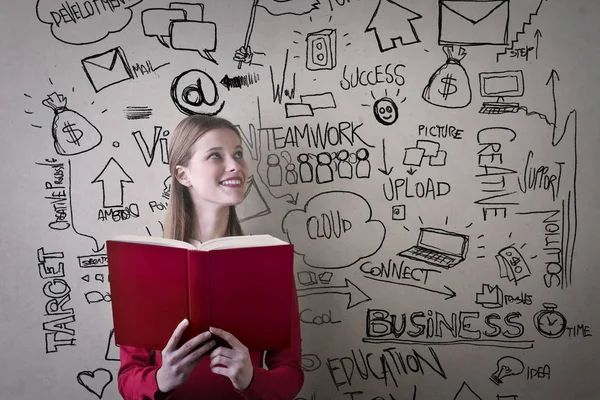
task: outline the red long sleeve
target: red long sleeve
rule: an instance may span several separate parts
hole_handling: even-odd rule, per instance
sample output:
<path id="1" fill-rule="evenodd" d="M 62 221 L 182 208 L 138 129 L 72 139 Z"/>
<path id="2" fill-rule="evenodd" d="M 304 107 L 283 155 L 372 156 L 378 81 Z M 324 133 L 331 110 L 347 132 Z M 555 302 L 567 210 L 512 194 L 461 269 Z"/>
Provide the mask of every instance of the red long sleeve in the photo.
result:
<path id="1" fill-rule="evenodd" d="M 206 357 L 198 364 L 186 382 L 166 395 L 159 392 L 155 373 L 162 364 L 161 353 L 125 346 L 120 347 L 121 364 L 118 373 L 118 390 L 125 400 L 166 399 L 170 400 L 189 399 L 209 399 L 218 398 L 224 400 L 233 399 L 258 400 L 292 400 L 300 391 L 304 382 L 304 375 L 301 365 L 301 335 L 298 302 L 296 298 L 292 312 L 292 346 L 288 349 L 265 353 L 265 368 L 262 364 L 263 352 L 250 352 L 254 374 L 250 387 L 242 391 L 236 390 L 227 377 L 215 374 L 209 369 L 210 358 Z"/>

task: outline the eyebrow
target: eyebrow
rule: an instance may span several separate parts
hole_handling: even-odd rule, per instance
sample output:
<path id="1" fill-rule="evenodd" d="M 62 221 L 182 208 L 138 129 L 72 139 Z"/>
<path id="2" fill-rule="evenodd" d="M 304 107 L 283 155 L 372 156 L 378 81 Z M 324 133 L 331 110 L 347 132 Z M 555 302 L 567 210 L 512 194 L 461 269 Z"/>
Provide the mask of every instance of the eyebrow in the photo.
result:
<path id="1" fill-rule="evenodd" d="M 211 148 L 206 150 L 206 152 L 209 152 L 219 150 L 223 150 L 223 147 L 213 147 Z M 236 144 L 235 149 L 243 149 L 241 145 L 237 145 Z"/>

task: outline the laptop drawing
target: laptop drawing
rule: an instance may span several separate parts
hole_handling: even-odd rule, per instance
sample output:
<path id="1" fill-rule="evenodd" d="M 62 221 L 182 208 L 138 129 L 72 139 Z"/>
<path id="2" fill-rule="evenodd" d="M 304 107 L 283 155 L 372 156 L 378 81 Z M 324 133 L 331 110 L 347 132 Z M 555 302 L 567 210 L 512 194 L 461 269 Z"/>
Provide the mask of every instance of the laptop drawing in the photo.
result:
<path id="1" fill-rule="evenodd" d="M 420 233 L 416 245 L 408 249 L 397 254 L 397 255 L 420 261 L 447 269 L 455 266 L 466 259 L 469 238 L 467 235 L 463 235 L 435 228 L 420 228 Z"/>

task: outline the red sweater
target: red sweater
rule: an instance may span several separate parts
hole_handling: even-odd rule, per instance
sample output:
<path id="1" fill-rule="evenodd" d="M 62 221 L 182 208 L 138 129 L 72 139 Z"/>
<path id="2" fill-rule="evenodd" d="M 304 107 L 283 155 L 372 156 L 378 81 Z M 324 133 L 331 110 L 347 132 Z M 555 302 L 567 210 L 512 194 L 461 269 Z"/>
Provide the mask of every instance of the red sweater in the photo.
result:
<path id="1" fill-rule="evenodd" d="M 285 350 L 273 352 L 250 352 L 254 372 L 252 382 L 247 389 L 240 391 L 234 388 L 229 378 L 212 373 L 209 367 L 210 359 L 208 355 L 203 358 L 193 371 L 186 382 L 169 393 L 164 394 L 159 391 L 155 373 L 162 364 L 161 352 L 125 346 L 120 346 L 120 367 L 118 371 L 118 390 L 125 400 L 134 400 L 165 399 L 171 400 L 190 399 L 209 399 L 232 400 L 236 399 L 257 400 L 292 400 L 300 391 L 304 382 L 304 375 L 301 365 L 300 324 L 298 304 L 295 300 L 293 309 L 292 342 L 292 347 Z"/>

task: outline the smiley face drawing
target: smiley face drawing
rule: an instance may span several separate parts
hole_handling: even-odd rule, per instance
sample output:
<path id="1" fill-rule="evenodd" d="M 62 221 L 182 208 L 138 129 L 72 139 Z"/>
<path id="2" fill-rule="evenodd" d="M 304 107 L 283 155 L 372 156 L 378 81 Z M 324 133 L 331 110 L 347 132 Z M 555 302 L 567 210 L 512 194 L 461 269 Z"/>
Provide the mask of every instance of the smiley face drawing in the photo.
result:
<path id="1" fill-rule="evenodd" d="M 375 117 L 377 121 L 384 125 L 392 125 L 398 118 L 398 108 L 392 99 L 387 97 L 383 97 L 376 101 L 373 106 L 373 110 Z"/>

